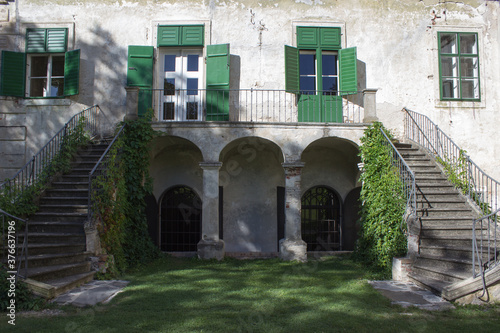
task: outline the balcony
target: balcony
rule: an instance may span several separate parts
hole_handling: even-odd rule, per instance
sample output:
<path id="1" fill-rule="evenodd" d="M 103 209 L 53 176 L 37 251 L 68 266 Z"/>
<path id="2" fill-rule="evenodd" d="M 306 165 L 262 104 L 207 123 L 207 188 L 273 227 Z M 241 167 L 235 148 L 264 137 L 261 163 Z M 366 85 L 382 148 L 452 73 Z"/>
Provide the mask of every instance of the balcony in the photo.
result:
<path id="1" fill-rule="evenodd" d="M 158 123 L 179 122 L 200 122 L 209 121 L 239 123 L 283 123 L 362 124 L 376 120 L 375 99 L 376 90 L 368 89 L 361 92 L 351 92 L 347 93 L 327 91 L 301 91 L 299 95 L 280 90 L 242 89 L 235 90 L 177 89 L 141 89 L 130 87 L 127 90 L 127 99 L 128 115 L 139 114 L 145 114 L 152 106 L 153 112 L 153 120 Z M 134 105 L 138 105 L 138 110 L 134 109 Z"/>

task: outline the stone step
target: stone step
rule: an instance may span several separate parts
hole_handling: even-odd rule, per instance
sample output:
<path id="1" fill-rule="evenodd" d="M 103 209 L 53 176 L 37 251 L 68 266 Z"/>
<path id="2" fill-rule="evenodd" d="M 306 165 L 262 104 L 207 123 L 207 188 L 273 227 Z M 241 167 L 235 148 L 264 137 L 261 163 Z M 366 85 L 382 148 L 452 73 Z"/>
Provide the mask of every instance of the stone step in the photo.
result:
<path id="1" fill-rule="evenodd" d="M 81 176 L 85 175 L 88 177 L 93 167 L 91 168 L 73 168 L 70 173 L 66 174 L 68 175 L 73 176 Z"/>
<path id="2" fill-rule="evenodd" d="M 418 213 L 418 216 L 423 216 L 432 218 L 436 217 L 453 218 L 457 216 L 464 218 L 468 218 L 472 219 L 476 218 L 476 215 L 472 209 L 467 207 L 462 206 L 457 208 L 438 207 L 421 209 Z"/>
<path id="3" fill-rule="evenodd" d="M 424 256 L 428 256 L 448 258 L 461 259 L 468 260 L 472 263 L 472 257 L 473 253 L 472 251 L 472 247 L 455 247 L 449 246 L 445 247 L 433 245 L 429 246 L 420 246 L 420 255 Z M 487 260 L 491 257 L 485 251 L 482 256 L 482 260 Z"/>
<path id="4" fill-rule="evenodd" d="M 38 212 L 30 217 L 30 221 L 43 222 L 52 222 L 50 221 L 58 222 L 56 221 L 65 222 L 84 222 L 87 218 L 87 212 Z"/>
<path id="5" fill-rule="evenodd" d="M 450 282 L 444 281 L 440 279 L 435 279 L 420 275 L 418 275 L 412 272 L 408 274 L 410 281 L 414 282 L 414 283 L 422 288 L 429 290 L 430 290 L 434 293 L 439 296 L 443 295 L 442 294 L 443 289 L 451 284 Z"/>
<path id="6" fill-rule="evenodd" d="M 86 169 L 90 171 L 95 167 L 97 161 L 80 160 L 82 161 L 71 162 L 71 164 L 70 164 L 73 170 L 76 169 Z"/>
<path id="7" fill-rule="evenodd" d="M 34 233 L 28 232 L 28 241 L 30 245 L 35 244 L 63 244 L 68 243 L 81 244 L 86 242 L 85 233 L 60 233 L 62 232 L 54 233 L 50 233 L 46 232 L 42 233 Z M 19 237 L 20 244 L 24 239 L 23 235 Z"/>
<path id="8" fill-rule="evenodd" d="M 87 196 L 83 197 L 70 197 L 72 196 L 64 197 L 57 197 L 53 196 L 55 197 L 43 197 L 40 199 L 40 203 L 43 204 L 51 205 L 55 204 L 70 205 L 87 205 L 88 203 L 88 198 Z"/>
<path id="9" fill-rule="evenodd" d="M 417 258 L 415 264 L 422 267 L 439 267 L 439 269 L 456 271 L 465 272 L 469 271 L 472 277 L 472 259 L 434 256 L 426 254 L 420 254 Z M 476 268 L 478 265 L 476 262 Z"/>
<path id="10" fill-rule="evenodd" d="M 80 252 L 76 253 L 68 253 L 46 254 L 37 254 L 28 256 L 28 268 L 42 267 L 46 266 L 63 265 L 84 262 L 86 261 L 90 254 L 91 253 L 85 252 Z M 24 262 L 20 267 L 25 267 Z"/>
<path id="11" fill-rule="evenodd" d="M 44 194 L 47 197 L 83 197 L 87 198 L 88 196 L 88 189 L 47 189 Z"/>
<path id="12" fill-rule="evenodd" d="M 451 235 L 436 237 L 432 236 L 430 237 L 425 235 L 421 236 L 420 241 L 421 246 L 430 246 L 453 247 L 468 247 L 472 248 L 472 233 L 469 237 L 455 236 L 449 236 Z"/>
<path id="13" fill-rule="evenodd" d="M 50 187 L 52 189 L 84 189 L 88 190 L 88 177 L 85 177 L 87 181 L 63 181 L 53 182 Z"/>
<path id="14" fill-rule="evenodd" d="M 470 237 L 472 240 L 472 228 L 466 226 L 448 225 L 450 226 L 445 226 L 425 227 L 421 229 L 421 237 L 437 238 L 449 236 L 466 238 Z"/>
<path id="15" fill-rule="evenodd" d="M 71 253 L 84 252 L 86 247 L 85 242 L 75 242 L 73 243 L 37 243 L 39 244 L 29 243 L 28 246 L 28 254 L 31 255 L 46 254 L 67 253 Z M 20 255 L 20 244 L 18 247 L 18 252 Z"/>
<path id="16" fill-rule="evenodd" d="M 471 273 L 460 270 L 454 270 L 440 267 L 435 265 L 431 266 L 425 266 L 421 265 L 417 262 L 415 262 L 412 267 L 412 276 L 416 276 L 423 277 L 428 279 L 439 280 L 449 284 L 459 282 L 470 277 Z"/>
<path id="17" fill-rule="evenodd" d="M 473 220 L 469 217 L 463 217 L 457 216 L 452 218 L 442 217 L 421 217 L 422 225 L 424 227 L 428 227 L 444 225 L 444 226 L 449 225 L 466 226 L 472 229 L 472 222 Z"/>
<path id="18" fill-rule="evenodd" d="M 88 205 L 63 204 L 58 205 L 52 204 L 41 204 L 39 207 L 39 213 L 51 213 L 55 214 L 62 213 L 82 213 L 86 214 L 88 211 Z"/>
<path id="19" fill-rule="evenodd" d="M 90 271 L 91 272 L 86 272 L 69 276 L 63 277 L 56 279 L 51 279 L 46 281 L 45 283 L 51 286 L 55 287 L 53 294 L 50 298 L 56 297 L 73 289 L 77 287 L 93 280 L 96 272 Z"/>
<path id="20" fill-rule="evenodd" d="M 54 233 L 58 232 L 67 233 L 80 233 L 84 231 L 84 224 L 80 222 L 63 222 L 53 221 L 37 222 L 29 221 L 29 231 L 36 233 L 45 233 L 43 232 Z"/>
<path id="21" fill-rule="evenodd" d="M 55 265 L 39 267 L 28 268 L 27 276 L 32 279 L 37 281 L 46 282 L 51 281 L 65 277 L 90 272 L 91 265 L 90 261 L 83 261 L 85 262 L 71 263 L 72 264 Z"/>

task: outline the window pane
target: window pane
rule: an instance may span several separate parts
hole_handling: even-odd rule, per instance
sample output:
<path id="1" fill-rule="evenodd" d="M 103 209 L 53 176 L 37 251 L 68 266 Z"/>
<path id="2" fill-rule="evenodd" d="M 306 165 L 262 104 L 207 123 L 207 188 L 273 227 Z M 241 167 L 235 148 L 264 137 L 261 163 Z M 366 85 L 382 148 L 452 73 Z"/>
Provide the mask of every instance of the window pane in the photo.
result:
<path id="1" fill-rule="evenodd" d="M 462 98 L 475 99 L 479 98 L 479 83 L 478 79 L 469 79 L 467 80 L 462 80 L 461 84 L 462 92 Z"/>
<path id="2" fill-rule="evenodd" d="M 167 102 L 169 103 L 164 103 L 164 109 L 163 116 L 163 120 L 173 120 L 174 118 L 175 103 L 171 102 Z"/>
<path id="3" fill-rule="evenodd" d="M 33 97 L 42 97 L 44 96 L 44 92 L 46 87 L 47 79 L 43 78 L 41 79 L 31 79 L 30 82 L 30 96 Z"/>
<path id="4" fill-rule="evenodd" d="M 175 64 L 176 56 L 174 55 L 165 55 L 164 62 L 164 71 L 167 72 L 175 72 Z"/>
<path id="5" fill-rule="evenodd" d="M 442 34 L 440 35 L 441 43 L 441 53 L 453 53 L 453 54 L 457 53 L 457 45 L 456 47 L 457 39 L 456 34 Z"/>
<path id="6" fill-rule="evenodd" d="M 458 57 L 442 57 L 441 60 L 441 72 L 443 76 L 448 77 L 457 77 L 458 75 Z"/>
<path id="7" fill-rule="evenodd" d="M 187 102 L 186 105 L 186 119 L 190 120 L 194 120 L 198 119 L 198 103 L 196 102 Z"/>
<path id="8" fill-rule="evenodd" d="M 31 77 L 46 77 L 47 75 L 48 56 L 37 56 L 35 57 L 31 57 L 31 67 L 30 71 L 31 73 Z"/>
<path id="9" fill-rule="evenodd" d="M 197 72 L 198 70 L 199 59 L 199 55 L 195 54 L 196 55 L 187 55 L 187 71 L 194 72 L 192 71 Z"/>
<path id="10" fill-rule="evenodd" d="M 198 78 L 188 78 L 187 81 L 187 95 L 198 95 Z"/>
<path id="11" fill-rule="evenodd" d="M 459 97 L 458 90 L 458 79 L 443 79 L 442 86 L 442 90 L 443 98 L 457 98 Z"/>
<path id="12" fill-rule="evenodd" d="M 164 95 L 175 95 L 175 79 L 171 78 L 167 78 L 169 79 L 164 79 Z"/>
<path id="13" fill-rule="evenodd" d="M 337 78 L 335 77 L 323 77 L 323 90 L 328 92 L 325 92 L 323 93 L 326 94 L 332 94 L 330 92 L 336 92 L 338 91 L 337 86 Z"/>
<path id="14" fill-rule="evenodd" d="M 463 34 L 461 35 L 460 36 L 460 52 L 463 54 L 477 54 L 477 42 L 476 37 L 478 37 L 474 34 Z"/>
<path id="15" fill-rule="evenodd" d="M 300 74 L 301 75 L 314 75 L 316 74 L 315 67 L 315 55 L 313 54 L 300 54 L 299 60 Z"/>
<path id="16" fill-rule="evenodd" d="M 335 55 L 322 55 L 322 74 L 325 75 L 337 75 L 337 56 Z"/>
<path id="17" fill-rule="evenodd" d="M 466 77 L 471 78 L 478 77 L 478 58 L 472 57 L 462 57 L 461 60 L 461 73 L 462 77 Z"/>
<path id="18" fill-rule="evenodd" d="M 53 57 L 52 58 L 52 76 L 64 76 L 64 72 L 65 58 L 64 56 L 55 56 Z"/>
<path id="19" fill-rule="evenodd" d="M 300 84 L 301 94 L 315 94 L 316 87 L 315 84 L 315 78 L 313 77 L 300 77 Z"/>
<path id="20" fill-rule="evenodd" d="M 51 80 L 51 85 L 50 96 L 53 97 L 59 96 L 63 96 L 64 82 L 64 78 L 57 78 Z"/>

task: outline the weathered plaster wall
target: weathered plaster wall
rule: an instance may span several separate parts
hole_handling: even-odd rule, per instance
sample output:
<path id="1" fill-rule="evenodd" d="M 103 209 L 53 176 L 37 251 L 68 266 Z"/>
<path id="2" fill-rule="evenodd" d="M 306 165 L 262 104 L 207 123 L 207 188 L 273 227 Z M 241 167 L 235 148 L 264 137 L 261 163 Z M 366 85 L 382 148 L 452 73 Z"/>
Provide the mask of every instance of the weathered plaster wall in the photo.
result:
<path id="1" fill-rule="evenodd" d="M 319 24 L 341 26 L 343 30 L 343 47 L 357 46 L 359 60 L 366 70 L 366 80 L 363 85 L 370 88 L 377 88 L 378 116 L 389 127 L 401 134 L 403 126 L 401 108 L 405 106 L 430 117 L 461 146 L 472 155 L 472 159 L 495 178 L 500 179 L 497 157 L 500 152 L 500 145 L 495 139 L 500 118 L 499 113 L 500 52 L 497 2 L 479 1 L 444 2 L 437 0 L 395 0 L 373 1 L 362 0 L 314 1 L 310 0 L 290 1 L 255 0 L 245 1 L 188 0 L 180 1 L 113 1 L 109 0 L 76 2 L 68 5 L 67 1 L 33 0 L 19 0 L 8 5 L 10 12 L 9 27 L 2 26 L 1 34 L 14 33 L 27 22 L 73 22 L 75 27 L 75 47 L 82 49 L 81 95 L 70 98 L 71 106 L 67 113 L 74 113 L 88 105 L 98 103 L 110 114 L 118 118 L 124 115 L 127 53 L 127 45 L 155 45 L 155 29 L 152 22 L 178 22 L 209 21 L 209 38 L 204 44 L 231 43 L 231 53 L 239 60 L 240 88 L 284 89 L 283 44 L 295 45 L 294 24 Z M 439 96 L 437 50 L 437 31 L 475 31 L 479 33 L 482 102 L 476 103 L 440 103 Z M 27 108 L 14 101 L 0 101 L 0 125 L 17 126 L 28 124 L 26 149 L 30 152 L 43 144 L 44 135 L 49 136 L 51 125 L 43 127 L 37 110 Z M 68 118 L 59 108 L 44 106 L 51 118 L 54 127 Z M 6 38 L 21 49 L 22 38 Z"/>

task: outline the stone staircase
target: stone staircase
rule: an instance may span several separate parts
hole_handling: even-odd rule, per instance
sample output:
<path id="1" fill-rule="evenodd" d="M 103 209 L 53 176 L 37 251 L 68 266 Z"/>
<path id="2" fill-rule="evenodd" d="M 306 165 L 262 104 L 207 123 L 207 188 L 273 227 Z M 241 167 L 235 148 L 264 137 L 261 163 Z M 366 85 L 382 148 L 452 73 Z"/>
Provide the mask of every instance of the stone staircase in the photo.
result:
<path id="1" fill-rule="evenodd" d="M 409 166 L 415 173 L 417 192 L 417 216 L 421 219 L 419 252 L 413 263 L 410 278 L 416 283 L 448 299 L 453 298 L 445 292 L 456 284 L 472 278 L 472 221 L 480 216 L 478 211 L 449 181 L 437 162 L 427 152 L 413 144 L 397 143 L 396 147 Z"/>
<path id="2" fill-rule="evenodd" d="M 88 175 L 107 147 L 107 144 L 91 144 L 79 150 L 71 166 L 71 172 L 57 177 L 45 191 L 40 199 L 38 212 L 29 217 L 27 283 L 35 294 L 48 298 L 52 298 L 76 287 L 93 279 L 95 272 L 91 271 L 90 253 L 86 252 L 86 239 L 84 229 L 84 224 L 87 219 L 88 205 Z"/>

